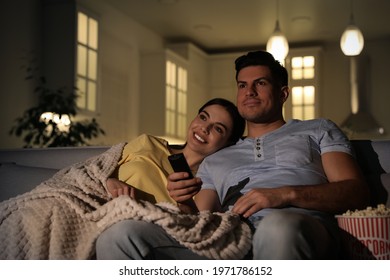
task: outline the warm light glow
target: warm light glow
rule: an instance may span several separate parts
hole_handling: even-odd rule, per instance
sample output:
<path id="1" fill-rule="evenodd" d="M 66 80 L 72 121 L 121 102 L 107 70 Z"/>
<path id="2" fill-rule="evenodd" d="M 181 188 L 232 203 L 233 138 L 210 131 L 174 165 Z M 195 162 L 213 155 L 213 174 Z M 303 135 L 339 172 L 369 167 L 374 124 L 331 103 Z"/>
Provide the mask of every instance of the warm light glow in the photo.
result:
<path id="1" fill-rule="evenodd" d="M 68 132 L 71 124 L 71 121 L 69 115 L 65 114 L 60 115 L 56 113 L 50 112 L 44 112 L 46 113 L 42 113 L 40 117 L 40 121 L 43 122 L 47 125 L 51 122 L 49 121 L 51 121 L 57 124 L 58 129 L 62 132 Z"/>
<path id="2" fill-rule="evenodd" d="M 98 20 L 82 12 L 78 12 L 77 33 L 78 33 L 77 48 L 77 57 L 76 55 L 77 64 L 76 68 L 77 74 L 76 78 L 77 80 L 77 85 L 79 92 L 79 98 L 77 98 L 77 108 L 84 109 L 91 111 L 97 111 L 98 87 L 98 69 L 99 59 L 98 55 L 99 45 L 99 24 Z"/>
<path id="3" fill-rule="evenodd" d="M 363 49 L 364 45 L 364 40 L 363 35 L 359 28 L 355 25 L 354 21 L 353 6 L 353 0 L 351 0 L 350 5 L 351 3 L 351 9 L 350 20 L 349 24 L 343 33 L 340 40 L 340 46 L 343 52 L 346 56 L 356 56 L 360 54 Z"/>
<path id="4" fill-rule="evenodd" d="M 315 64 L 315 60 L 314 56 L 305 56 L 303 57 L 292 57 L 291 60 L 292 71 L 291 72 L 291 76 L 293 80 L 310 79 L 314 79 L 315 75 L 315 70 L 314 68 Z"/>
<path id="5" fill-rule="evenodd" d="M 273 33 L 269 39 L 267 43 L 266 50 L 272 54 L 276 60 L 277 60 L 283 64 L 286 57 L 289 51 L 289 47 L 288 42 L 286 38 L 281 31 L 279 26 L 279 22 L 277 20 L 275 29 Z"/>
<path id="6" fill-rule="evenodd" d="M 362 33 L 358 27 L 352 24 L 348 26 L 344 32 L 341 37 L 340 44 L 342 50 L 345 55 L 350 56 L 355 56 L 360 54 L 363 49 L 364 45 L 364 39 Z"/>

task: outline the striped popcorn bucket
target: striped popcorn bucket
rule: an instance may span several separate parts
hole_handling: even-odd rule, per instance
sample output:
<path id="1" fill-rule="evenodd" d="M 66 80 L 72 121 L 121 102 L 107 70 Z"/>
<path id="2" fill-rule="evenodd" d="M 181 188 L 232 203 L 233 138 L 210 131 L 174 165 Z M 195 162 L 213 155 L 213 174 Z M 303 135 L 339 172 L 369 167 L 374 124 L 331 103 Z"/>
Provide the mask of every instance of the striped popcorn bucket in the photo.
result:
<path id="1" fill-rule="evenodd" d="M 336 218 L 339 226 L 342 230 L 344 250 L 347 254 L 346 258 L 353 259 L 390 259 L 390 216 L 345 216 L 337 215 Z"/>

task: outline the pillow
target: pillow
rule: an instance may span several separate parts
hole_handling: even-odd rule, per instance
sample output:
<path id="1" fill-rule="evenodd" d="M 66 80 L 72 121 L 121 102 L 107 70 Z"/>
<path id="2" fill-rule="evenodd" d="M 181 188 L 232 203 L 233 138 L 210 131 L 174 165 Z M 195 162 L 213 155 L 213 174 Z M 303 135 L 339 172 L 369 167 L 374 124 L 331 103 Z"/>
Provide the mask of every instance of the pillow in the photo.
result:
<path id="1" fill-rule="evenodd" d="M 0 201 L 2 201 L 23 193 L 27 192 L 33 189 L 37 185 L 53 176 L 58 170 L 56 169 L 36 167 L 26 166 L 20 165 L 11 162 L 7 163 L 0 163 Z"/>

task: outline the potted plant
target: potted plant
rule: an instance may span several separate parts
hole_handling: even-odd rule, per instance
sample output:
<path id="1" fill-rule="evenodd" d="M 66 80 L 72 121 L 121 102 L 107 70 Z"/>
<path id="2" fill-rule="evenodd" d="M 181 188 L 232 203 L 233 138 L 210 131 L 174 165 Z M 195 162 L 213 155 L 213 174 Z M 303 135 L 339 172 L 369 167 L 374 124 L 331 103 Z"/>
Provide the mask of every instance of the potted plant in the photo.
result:
<path id="1" fill-rule="evenodd" d="M 83 146 L 88 145 L 88 140 L 95 138 L 102 134 L 105 134 L 104 130 L 100 127 L 95 118 L 90 120 L 76 121 L 77 109 L 76 101 L 78 97 L 77 88 L 70 90 L 66 90 L 66 88 L 60 88 L 55 90 L 48 88 L 45 77 L 36 78 L 33 74 L 33 67 L 27 67 L 27 75 L 26 79 L 36 79 L 38 84 L 34 91 L 38 94 L 38 104 L 35 106 L 25 111 L 21 117 L 17 118 L 9 133 L 18 137 L 23 137 L 24 145 L 25 148 L 39 147 L 52 147 Z"/>

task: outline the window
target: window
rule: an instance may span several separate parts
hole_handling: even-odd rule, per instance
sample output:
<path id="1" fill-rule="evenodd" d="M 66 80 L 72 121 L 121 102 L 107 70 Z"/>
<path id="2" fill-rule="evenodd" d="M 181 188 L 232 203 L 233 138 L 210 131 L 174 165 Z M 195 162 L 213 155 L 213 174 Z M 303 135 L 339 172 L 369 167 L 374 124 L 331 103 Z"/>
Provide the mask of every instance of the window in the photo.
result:
<path id="1" fill-rule="evenodd" d="M 296 86 L 292 88 L 292 114 L 293 118 L 305 120 L 306 119 L 311 119 L 315 118 L 315 109 L 314 111 L 315 103 L 315 86 Z"/>
<path id="2" fill-rule="evenodd" d="M 173 138 L 186 139 L 187 123 L 187 71 L 185 68 L 178 65 L 170 60 L 167 60 L 166 65 L 166 102 L 165 106 L 166 110 L 165 131 L 167 136 Z"/>
<path id="3" fill-rule="evenodd" d="M 79 10 L 77 20 L 77 45 L 76 68 L 76 86 L 78 89 L 79 97 L 77 100 L 77 105 L 79 108 L 94 112 L 97 110 L 98 73 L 98 20 L 85 13 L 80 11 Z"/>
<path id="4" fill-rule="evenodd" d="M 289 56 L 290 58 L 286 66 L 290 74 L 290 95 L 289 102 L 286 102 L 284 114 L 287 119 L 291 118 L 304 120 L 313 119 L 318 117 L 318 93 L 319 85 L 318 87 L 319 49 L 305 49 L 303 50 L 291 50 Z"/>

